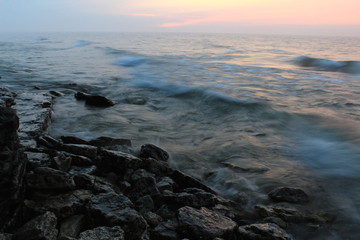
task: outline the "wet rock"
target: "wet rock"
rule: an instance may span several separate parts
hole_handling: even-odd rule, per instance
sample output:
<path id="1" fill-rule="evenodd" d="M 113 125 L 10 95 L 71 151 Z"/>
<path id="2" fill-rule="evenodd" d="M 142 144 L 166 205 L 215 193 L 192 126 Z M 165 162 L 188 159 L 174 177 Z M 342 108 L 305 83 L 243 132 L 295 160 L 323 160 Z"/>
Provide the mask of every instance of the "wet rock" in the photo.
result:
<path id="1" fill-rule="evenodd" d="M 85 100 L 85 103 L 92 106 L 101 107 L 109 107 L 115 105 L 115 103 L 109 99 L 103 96 L 97 95 L 92 95 L 80 92 L 78 92 L 75 94 L 75 98 L 78 100 Z"/>
<path id="2" fill-rule="evenodd" d="M 25 205 L 30 212 L 43 213 L 47 211 L 51 211 L 55 213 L 58 218 L 61 219 L 67 218 L 74 215 L 79 214 L 84 211 L 86 205 L 89 200 L 93 195 L 90 191 L 86 190 L 76 190 L 64 194 L 56 195 L 49 196 L 42 199 L 33 199 L 25 200 Z"/>
<path id="3" fill-rule="evenodd" d="M 31 170 L 38 167 L 50 167 L 51 165 L 51 159 L 49 154 L 41 152 L 25 152 L 26 156 L 27 154 L 28 162 L 28 169 L 32 169 Z"/>
<path id="4" fill-rule="evenodd" d="M 235 239 L 235 232 L 237 225 L 234 221 L 218 213 L 203 207 L 199 210 L 194 208 L 188 207 L 184 207 L 179 209 L 178 214 L 178 218 L 181 231 L 184 235 L 196 239 L 212 239 L 217 237 L 221 237 L 225 239 Z"/>
<path id="5" fill-rule="evenodd" d="M 283 220 L 279 218 L 275 217 L 266 217 L 268 218 L 264 218 L 261 222 L 262 223 L 271 223 L 275 224 L 284 229 L 288 228 L 287 227 L 287 223 Z"/>
<path id="6" fill-rule="evenodd" d="M 50 90 L 52 91 L 49 91 L 50 94 L 57 97 L 66 95 L 58 91 Z"/>
<path id="7" fill-rule="evenodd" d="M 61 145 L 61 143 L 57 140 L 47 135 L 42 135 L 44 136 L 39 136 L 36 140 L 38 144 L 47 148 L 52 149 L 60 149 Z"/>
<path id="8" fill-rule="evenodd" d="M 93 166 L 83 167 L 72 166 L 70 170 L 69 169 L 69 173 L 73 175 L 86 174 L 95 174 L 97 171 L 97 167 L 95 165 L 91 165 Z"/>
<path id="9" fill-rule="evenodd" d="M 56 228 L 57 223 L 57 219 L 54 213 L 50 212 L 47 212 L 31 220 L 19 229 L 16 232 L 13 236 L 13 240 L 36 240 L 40 239 L 45 240 L 55 240 L 57 237 L 58 231 Z"/>
<path id="10" fill-rule="evenodd" d="M 142 164 L 142 160 L 129 154 L 110 150 L 106 150 L 102 149 L 99 152 L 99 158 L 97 158 L 97 162 L 96 164 L 101 172 L 114 172 L 121 175 L 124 175 L 127 169 L 136 169 L 140 168 Z"/>
<path id="11" fill-rule="evenodd" d="M 296 223 L 301 222 L 304 220 L 303 216 L 300 212 L 293 208 L 289 208 L 273 206 L 267 206 L 257 205 L 255 207 L 259 215 L 264 218 L 269 217 L 274 217 L 279 218 L 287 222 L 294 222 Z"/>
<path id="12" fill-rule="evenodd" d="M 101 147 L 111 146 L 120 145 L 131 147 L 132 143 L 131 144 L 131 140 L 127 139 L 123 139 L 106 137 L 101 137 L 94 139 L 90 141 L 89 140 L 89 144 L 94 146 Z"/>
<path id="13" fill-rule="evenodd" d="M 214 194 L 216 194 L 216 192 L 209 187 L 202 183 L 198 180 L 181 172 L 181 171 L 176 170 L 168 177 L 171 177 L 177 184 L 180 188 L 196 188 L 201 189 L 207 192 Z"/>
<path id="14" fill-rule="evenodd" d="M 171 220 L 164 222 L 163 222 L 156 226 L 151 235 L 151 236 L 153 239 L 162 240 L 175 240 L 179 239 L 177 232 L 178 223 L 174 221 L 169 221 Z"/>
<path id="15" fill-rule="evenodd" d="M 162 192 L 166 190 L 169 191 L 173 191 L 173 187 L 175 184 L 175 182 L 169 177 L 162 177 L 156 184 L 156 186 L 160 192 Z"/>
<path id="16" fill-rule="evenodd" d="M 84 230 L 86 222 L 85 219 L 85 215 L 75 215 L 66 219 L 62 222 L 60 226 L 58 240 L 69 238 L 74 238 L 76 237 Z"/>
<path id="17" fill-rule="evenodd" d="M 275 202 L 280 202 L 299 203 L 305 203 L 309 202 L 309 198 L 307 194 L 302 190 L 297 188 L 282 187 L 274 189 L 268 195 L 271 200 Z"/>
<path id="18" fill-rule="evenodd" d="M 139 156 L 141 158 L 151 158 L 162 161 L 167 161 L 169 157 L 169 155 L 167 152 L 160 148 L 152 144 L 144 144 L 146 145 L 142 145 L 141 148 Z"/>
<path id="19" fill-rule="evenodd" d="M 96 164 L 94 163 L 96 162 L 89 158 L 84 156 L 78 155 L 67 153 L 65 153 L 65 155 L 71 157 L 72 161 L 72 165 L 81 167 L 85 167 L 90 166 Z"/>
<path id="20" fill-rule="evenodd" d="M 113 227 L 99 227 L 89 230 L 82 232 L 77 240 L 125 240 L 124 233 L 124 232 L 120 226 L 115 226 Z"/>
<path id="21" fill-rule="evenodd" d="M 168 192 L 163 192 L 163 201 L 169 204 L 174 204 L 180 207 L 181 206 L 189 206 L 197 208 L 200 207 L 212 207 L 216 205 L 216 204 L 221 201 L 214 195 L 203 190 L 194 188 L 190 188 L 188 189 L 184 189 L 182 192 L 178 193 L 174 193 L 167 191 Z"/>
<path id="22" fill-rule="evenodd" d="M 276 225 L 274 224 L 265 223 L 263 224 L 253 224 L 239 227 L 238 230 L 238 235 L 240 240 L 257 240 L 261 239 L 268 240 L 292 240 L 291 236 L 282 229 Z"/>
<path id="23" fill-rule="evenodd" d="M 14 109 L 0 107 L 0 210 L 1 214 L 0 221 L 0 231 L 9 228 L 15 224 L 20 214 L 22 198 L 23 198 L 24 188 L 23 179 L 24 179 L 27 160 L 26 156 L 20 146 L 17 132 L 19 125 L 19 120 Z"/>
<path id="24" fill-rule="evenodd" d="M 72 158 L 62 153 L 61 153 L 52 158 L 52 165 L 53 165 L 55 169 L 57 169 L 61 171 L 67 172 L 70 168 L 72 163 Z"/>
<path id="25" fill-rule="evenodd" d="M 62 136 L 60 137 L 63 143 L 66 144 L 80 144 L 89 145 L 89 142 L 80 138 L 73 136 Z"/>
<path id="26" fill-rule="evenodd" d="M 77 155 L 83 156 L 87 157 L 91 159 L 95 159 L 97 156 L 98 148 L 94 146 L 92 146 L 81 144 L 64 144 L 60 146 L 60 149 L 63 151 Z"/>
<path id="27" fill-rule="evenodd" d="M 169 165 L 165 162 L 156 160 L 151 158 L 146 158 L 148 159 L 142 159 L 142 163 L 141 167 L 145 169 L 150 172 L 151 172 L 155 174 L 159 177 L 166 176 L 168 176 L 174 173 L 175 170 L 168 166 Z"/>
<path id="28" fill-rule="evenodd" d="M 94 193 L 96 194 L 98 193 L 115 192 L 114 188 L 115 188 L 112 184 L 99 177 L 94 176 L 87 174 L 79 174 L 73 177 L 76 184 L 77 188 L 90 190 Z"/>
<path id="29" fill-rule="evenodd" d="M 125 196 L 121 194 L 109 193 L 102 193 L 91 198 L 91 199 L 87 206 L 87 211 L 89 215 L 89 219 L 92 223 L 96 225 L 111 226 L 121 226 L 125 232 L 125 239 L 139 239 L 147 227 L 146 221 L 144 219 L 138 212 L 133 209 L 133 203 Z"/>
<path id="30" fill-rule="evenodd" d="M 75 183 L 72 176 L 68 173 L 50 168 L 44 167 L 39 167 L 34 169 L 34 172 L 28 173 L 27 176 L 27 186 L 33 189 L 44 190 L 70 190 L 75 189 Z"/>

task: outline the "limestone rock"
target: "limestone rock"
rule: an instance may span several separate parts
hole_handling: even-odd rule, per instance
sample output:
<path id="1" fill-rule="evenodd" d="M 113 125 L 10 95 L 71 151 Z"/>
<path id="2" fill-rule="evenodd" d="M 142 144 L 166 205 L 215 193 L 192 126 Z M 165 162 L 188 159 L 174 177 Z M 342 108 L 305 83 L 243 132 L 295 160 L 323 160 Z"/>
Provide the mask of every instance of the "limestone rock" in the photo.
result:
<path id="1" fill-rule="evenodd" d="M 91 198 L 87 206 L 87 210 L 90 219 L 93 224 L 101 225 L 106 226 L 121 226 L 125 232 L 125 239 L 138 239 L 146 229 L 147 227 L 146 221 L 144 219 L 138 212 L 133 209 L 133 203 L 125 196 L 121 194 L 109 193 L 102 193 Z"/>
<path id="2" fill-rule="evenodd" d="M 27 181 L 28 187 L 33 188 L 31 189 L 48 190 L 71 190 L 75 188 L 75 183 L 72 176 L 68 173 L 50 168 L 44 167 L 39 167 L 34 169 L 34 172 L 30 173 L 27 174 Z"/>
<path id="3" fill-rule="evenodd" d="M 305 203 L 309 202 L 309 198 L 307 194 L 302 190 L 297 188 L 281 187 L 273 190 L 268 194 L 269 198 L 275 202 L 280 202 L 299 203 Z"/>
<path id="4" fill-rule="evenodd" d="M 116 226 L 112 227 L 99 227 L 89 230 L 82 232 L 77 240 L 125 240 L 124 233 L 120 226 Z"/>
<path id="5" fill-rule="evenodd" d="M 144 144 L 146 145 L 142 145 L 141 148 L 139 156 L 141 158 L 151 158 L 162 161 L 167 161 L 169 157 L 169 154 L 164 150 L 152 144 Z"/>
<path id="6" fill-rule="evenodd" d="M 78 100 L 85 100 L 85 103 L 88 105 L 99 107 L 109 107 L 115 105 L 115 103 L 109 99 L 103 96 L 97 95 L 92 95 L 80 92 L 78 92 L 75 94 L 75 98 Z"/>
<path id="7" fill-rule="evenodd" d="M 225 239 L 235 239 L 235 232 L 237 225 L 234 221 L 218 213 L 203 207 L 199 210 L 191 207 L 185 207 L 179 208 L 178 214 L 178 218 L 180 227 L 183 233 L 188 236 L 192 238 L 199 239 L 212 239 L 217 237 L 221 237 Z"/>
<path id="8" fill-rule="evenodd" d="M 239 227 L 238 232 L 239 240 L 292 240 L 291 236 L 282 229 L 276 225 L 274 224 L 265 223 L 263 224 L 253 224 Z"/>
<path id="9" fill-rule="evenodd" d="M 45 213 L 31 220 L 24 225 L 19 229 L 16 232 L 13 236 L 13 240 L 39 240 L 37 239 L 46 240 L 56 240 L 58 232 L 56 228 L 57 223 L 57 219 L 54 213 L 50 212 L 45 212 Z"/>

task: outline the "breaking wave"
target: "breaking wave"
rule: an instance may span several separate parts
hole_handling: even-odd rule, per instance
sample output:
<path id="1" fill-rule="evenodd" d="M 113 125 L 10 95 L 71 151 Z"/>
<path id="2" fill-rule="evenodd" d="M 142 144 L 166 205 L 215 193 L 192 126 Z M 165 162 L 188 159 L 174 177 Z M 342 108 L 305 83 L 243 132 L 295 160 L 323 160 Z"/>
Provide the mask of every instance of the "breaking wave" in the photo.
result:
<path id="1" fill-rule="evenodd" d="M 355 74 L 360 74 L 360 62 L 358 61 L 335 61 L 326 59 L 314 58 L 306 56 L 301 56 L 294 59 L 294 63 L 299 66 L 304 67 L 312 68 L 319 71 L 341 72 Z"/>

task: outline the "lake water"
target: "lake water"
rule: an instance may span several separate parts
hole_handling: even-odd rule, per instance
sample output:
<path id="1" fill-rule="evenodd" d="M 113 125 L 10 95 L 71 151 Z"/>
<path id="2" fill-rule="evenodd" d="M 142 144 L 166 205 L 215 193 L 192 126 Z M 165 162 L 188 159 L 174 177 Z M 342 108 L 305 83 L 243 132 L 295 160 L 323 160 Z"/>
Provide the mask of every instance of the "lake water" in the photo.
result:
<path id="1" fill-rule="evenodd" d="M 336 216 L 336 221 L 311 232 L 293 233 L 296 239 L 360 239 L 360 203 L 360 38 L 284 36 L 218 34 L 82 33 L 54 33 L 28 34 L 0 34 L 0 85 L 15 91 L 35 91 L 33 87 L 64 92 L 65 96 L 57 98 L 54 110 L 55 116 L 50 131 L 51 136 L 73 135 L 87 139 L 103 136 L 132 139 L 135 150 L 145 143 L 153 143 L 168 151 L 171 156 L 170 165 L 204 181 L 224 196 L 233 198 L 245 192 L 250 198 L 247 208 L 253 208 L 254 204 L 268 203 L 267 193 L 276 187 L 283 186 L 298 187 L 308 192 L 312 200 L 309 204 L 294 207 L 311 211 L 324 211 Z M 87 106 L 75 100 L 73 94 L 78 91 L 103 95 L 118 103 L 113 107 L 102 109 Z"/>

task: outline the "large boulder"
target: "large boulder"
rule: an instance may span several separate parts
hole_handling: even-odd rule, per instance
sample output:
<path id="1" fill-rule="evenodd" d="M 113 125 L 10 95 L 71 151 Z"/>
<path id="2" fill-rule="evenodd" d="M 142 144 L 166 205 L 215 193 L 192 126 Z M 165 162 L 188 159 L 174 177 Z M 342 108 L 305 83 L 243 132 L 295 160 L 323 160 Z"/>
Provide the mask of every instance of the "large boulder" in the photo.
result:
<path id="1" fill-rule="evenodd" d="M 87 213 L 88 213 L 90 222 L 95 225 L 102 226 L 121 226 L 125 232 L 125 238 L 132 240 L 139 239 L 140 237 L 147 228 L 147 224 L 143 217 L 135 210 L 133 209 L 134 205 L 125 195 L 112 193 L 102 193 L 91 198 L 87 206 Z"/>
<path id="2" fill-rule="evenodd" d="M 84 100 L 85 102 L 85 104 L 98 107 L 109 107 L 115 105 L 115 103 L 111 100 L 103 96 L 97 95 L 92 95 L 81 92 L 77 92 L 74 97 L 78 100 Z"/>
<path id="3" fill-rule="evenodd" d="M 237 224 L 233 220 L 218 213 L 210 210 L 204 207 L 199 210 L 191 207 L 186 206 L 179 209 L 178 214 L 179 225 L 181 231 L 184 235 L 192 238 L 193 239 L 213 239 L 219 237 L 226 239 L 236 239 L 235 235 Z"/>
<path id="4" fill-rule="evenodd" d="M 23 181 L 26 169 L 27 159 L 23 151 L 20 147 L 17 132 L 19 125 L 19 120 L 14 109 L 8 108 L 0 107 L 0 210 L 1 214 L 0 221 L 0 231 L 15 225 L 21 210 L 21 202 L 23 197 L 24 189 Z"/>
<path id="5" fill-rule="evenodd" d="M 238 234 L 239 240 L 290 240 L 292 239 L 290 235 L 285 231 L 275 224 L 267 223 L 263 223 L 265 224 L 253 224 L 239 227 L 238 230 Z"/>
<path id="6" fill-rule="evenodd" d="M 58 231 L 56 228 L 57 223 L 57 219 L 54 213 L 50 212 L 45 212 L 45 213 L 31 220 L 24 225 L 19 229 L 16 232 L 13 236 L 12 240 L 40 240 L 38 239 L 45 240 L 56 240 L 57 238 Z"/>
<path id="7" fill-rule="evenodd" d="M 27 174 L 27 184 L 29 188 L 41 190 L 71 190 L 75 189 L 75 183 L 72 176 L 69 174 L 65 172 L 46 167 L 39 167 L 34 169 L 34 171 Z"/>
<path id="8" fill-rule="evenodd" d="M 162 161 L 167 161 L 169 158 L 169 154 L 164 150 L 152 144 L 145 144 L 141 146 L 141 148 L 139 156 L 141 158 L 151 158 Z"/>

